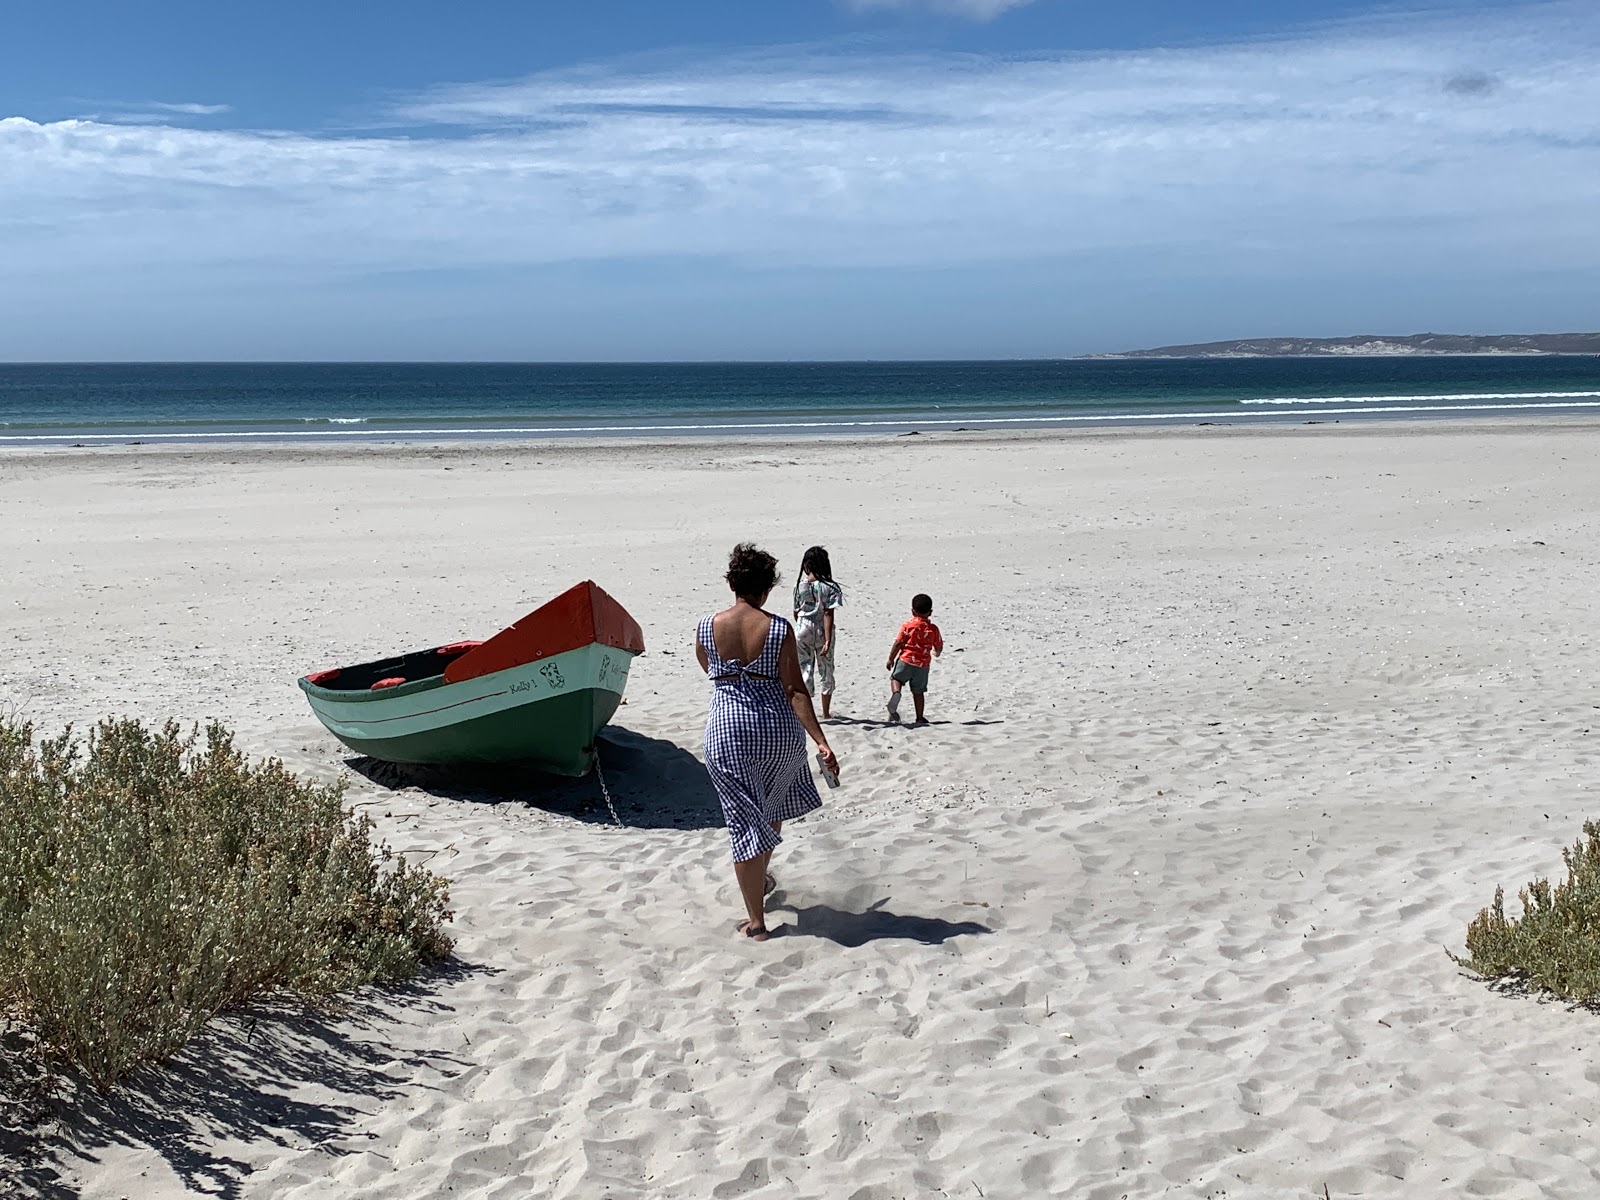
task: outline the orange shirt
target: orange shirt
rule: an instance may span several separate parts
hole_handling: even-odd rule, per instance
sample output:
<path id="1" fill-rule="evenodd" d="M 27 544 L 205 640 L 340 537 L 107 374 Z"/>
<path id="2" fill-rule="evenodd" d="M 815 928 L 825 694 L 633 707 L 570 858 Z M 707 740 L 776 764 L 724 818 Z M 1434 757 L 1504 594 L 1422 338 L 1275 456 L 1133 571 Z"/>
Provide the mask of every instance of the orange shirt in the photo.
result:
<path id="1" fill-rule="evenodd" d="M 911 666 L 930 667 L 932 658 L 932 652 L 936 649 L 942 653 L 943 641 L 938 627 L 926 618 L 916 616 L 901 625 L 897 639 L 903 643 L 899 658 Z"/>

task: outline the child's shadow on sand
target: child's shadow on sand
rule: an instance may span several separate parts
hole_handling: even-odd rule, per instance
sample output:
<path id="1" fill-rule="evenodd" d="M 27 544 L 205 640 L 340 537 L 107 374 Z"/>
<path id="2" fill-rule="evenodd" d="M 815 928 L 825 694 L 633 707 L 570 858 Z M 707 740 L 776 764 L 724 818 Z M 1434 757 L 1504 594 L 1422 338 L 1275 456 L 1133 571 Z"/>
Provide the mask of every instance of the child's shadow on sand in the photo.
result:
<path id="1" fill-rule="evenodd" d="M 770 910 L 792 913 L 795 921 L 782 927 L 782 937 L 807 936 L 820 937 L 846 947 L 857 947 L 876 940 L 906 940 L 932 945 L 941 944 L 953 937 L 993 933 L 992 928 L 977 922 L 953 922 L 939 918 L 900 914 L 885 909 L 889 896 L 874 902 L 863 912 L 850 912 L 822 904 L 801 907 L 788 903 L 782 892 L 776 891 L 769 902 Z"/>

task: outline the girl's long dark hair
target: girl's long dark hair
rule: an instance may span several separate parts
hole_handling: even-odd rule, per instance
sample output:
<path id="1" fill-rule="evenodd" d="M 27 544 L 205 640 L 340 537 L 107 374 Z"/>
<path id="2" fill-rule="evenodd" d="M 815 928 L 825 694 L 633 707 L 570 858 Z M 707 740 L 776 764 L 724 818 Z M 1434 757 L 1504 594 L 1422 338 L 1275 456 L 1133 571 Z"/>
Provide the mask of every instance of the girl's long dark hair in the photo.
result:
<path id="1" fill-rule="evenodd" d="M 808 571 L 817 579 L 834 585 L 842 593 L 842 589 L 833 578 L 829 555 L 825 548 L 817 545 L 807 549 L 803 555 L 796 583 L 796 589 Z"/>

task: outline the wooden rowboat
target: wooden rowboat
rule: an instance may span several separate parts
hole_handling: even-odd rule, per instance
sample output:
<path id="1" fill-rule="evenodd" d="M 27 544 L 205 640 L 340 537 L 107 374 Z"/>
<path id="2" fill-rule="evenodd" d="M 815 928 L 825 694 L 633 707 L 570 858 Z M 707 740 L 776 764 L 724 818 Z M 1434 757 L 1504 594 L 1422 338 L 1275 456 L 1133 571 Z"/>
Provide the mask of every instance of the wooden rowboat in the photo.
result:
<path id="1" fill-rule="evenodd" d="M 556 774 L 580 776 L 594 765 L 594 738 L 620 705 L 633 658 L 645 650 L 641 628 L 621 605 L 591 581 L 578 584 L 488 640 L 456 642 L 379 661 L 311 673 L 298 681 L 319 721 L 350 750 L 384 761 L 407 764 L 524 763 Z"/>

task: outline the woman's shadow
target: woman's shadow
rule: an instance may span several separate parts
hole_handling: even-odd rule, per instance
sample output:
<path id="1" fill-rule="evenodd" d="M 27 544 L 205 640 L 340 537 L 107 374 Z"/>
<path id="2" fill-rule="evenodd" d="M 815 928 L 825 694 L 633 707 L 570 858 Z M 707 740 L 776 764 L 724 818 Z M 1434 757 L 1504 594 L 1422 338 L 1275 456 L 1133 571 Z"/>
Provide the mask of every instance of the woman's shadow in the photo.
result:
<path id="1" fill-rule="evenodd" d="M 877 900 L 862 911 L 854 912 L 820 904 L 802 907 L 788 902 L 782 889 L 773 891 L 768 903 L 769 911 L 793 913 L 794 921 L 782 928 L 782 936 L 810 936 L 823 938 L 845 947 L 857 947 L 876 940 L 906 940 L 935 946 L 957 936 L 989 934 L 994 931 L 988 926 L 974 921 L 954 922 L 940 918 L 901 914 L 886 909 L 889 897 Z"/>
<path id="2" fill-rule="evenodd" d="M 723 825 L 722 811 L 701 760 L 674 742 L 645 736 L 617 726 L 607 726 L 596 739 L 598 769 L 581 778 L 554 776 L 525 765 L 465 766 L 413 766 L 389 763 L 363 756 L 347 758 L 345 765 L 386 791 L 414 788 L 443 799 L 481 803 L 519 802 L 586 822 L 645 828 L 706 829 Z"/>

